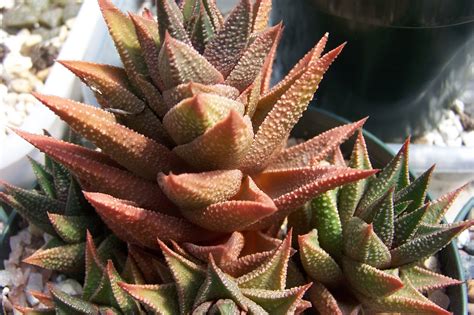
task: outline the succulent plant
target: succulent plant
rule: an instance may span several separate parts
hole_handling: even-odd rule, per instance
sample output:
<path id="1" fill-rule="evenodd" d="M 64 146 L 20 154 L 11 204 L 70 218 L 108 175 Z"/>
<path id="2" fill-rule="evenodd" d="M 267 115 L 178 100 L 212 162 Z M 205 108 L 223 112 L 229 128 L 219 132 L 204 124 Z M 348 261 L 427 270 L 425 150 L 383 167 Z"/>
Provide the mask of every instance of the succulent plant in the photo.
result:
<path id="1" fill-rule="evenodd" d="M 408 155 L 409 139 L 386 167 L 378 174 L 360 181 L 346 185 L 322 194 L 314 199 L 303 208 L 290 216 L 289 223 L 300 233 L 298 237 L 299 251 L 302 264 L 309 278 L 315 281 L 310 294 L 313 305 L 323 314 L 343 314 L 349 308 L 371 312 L 384 312 L 450 314 L 426 298 L 422 293 L 461 282 L 426 269 L 422 264 L 423 260 L 436 253 L 450 242 L 455 236 L 468 227 L 474 225 L 472 221 L 448 224 L 439 224 L 445 213 L 462 189 L 461 188 L 434 201 L 426 201 L 426 193 L 434 166 L 411 182 L 408 170 Z M 349 163 L 352 168 L 372 169 L 362 133 L 359 133 Z M 346 165 L 345 161 L 336 154 L 332 163 Z"/>
<path id="2" fill-rule="evenodd" d="M 297 145 L 286 146 L 291 130 L 305 111 L 323 76 L 344 45 L 322 55 L 328 36 L 324 36 L 295 66 L 281 82 L 270 88 L 273 60 L 282 30 L 281 23 L 267 29 L 271 0 L 241 0 L 225 19 L 213 0 L 187 0 L 178 5 L 174 0 L 157 0 L 158 20 L 146 9 L 142 15 L 123 14 L 108 0 L 98 0 L 99 4 L 124 68 L 79 61 L 59 61 L 92 89 L 101 108 L 53 96 L 34 94 L 40 101 L 97 148 L 92 148 L 18 130 L 13 131 L 46 154 L 45 167 L 32 160 L 40 188 L 29 192 L 2 182 L 5 190 L 0 199 L 17 209 L 28 221 L 53 237 L 52 241 L 27 259 L 28 263 L 80 277 L 84 274 L 84 292 L 81 297 L 69 296 L 50 285 L 50 295 L 34 293 L 48 308 L 40 312 L 64 314 L 136 314 L 144 312 L 163 314 L 298 314 L 312 306 L 321 311 L 339 309 L 332 291 L 349 270 L 360 268 L 349 281 L 354 288 L 348 296 L 362 305 L 379 303 L 380 308 L 397 309 L 400 299 L 419 309 L 441 311 L 411 291 L 452 284 L 457 281 L 407 266 L 424 257 L 434 254 L 470 223 L 453 226 L 436 225 L 447 207 L 443 200 L 426 207 L 432 221 L 420 223 L 426 189 L 426 175 L 410 184 L 405 150 L 375 178 L 360 134 L 350 164 L 346 166 L 338 147 L 364 125 L 364 120 L 334 128 Z M 298 238 L 301 258 L 292 247 L 292 234 L 287 225 L 294 228 Z M 27 315 L 41 311 L 18 307 Z M 365 253 L 357 252 L 358 246 L 367 246 Z M 409 281 L 419 281 L 412 290 Z M 373 287 L 381 289 L 382 294 L 376 295 Z M 311 303 L 303 299 L 307 290 Z"/>

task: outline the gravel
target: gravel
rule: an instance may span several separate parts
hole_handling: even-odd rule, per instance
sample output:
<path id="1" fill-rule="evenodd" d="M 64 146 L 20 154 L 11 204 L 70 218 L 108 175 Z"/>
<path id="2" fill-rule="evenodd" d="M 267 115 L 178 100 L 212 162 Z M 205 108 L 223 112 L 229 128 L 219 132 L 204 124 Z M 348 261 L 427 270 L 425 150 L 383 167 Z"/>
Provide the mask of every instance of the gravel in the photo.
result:
<path id="1" fill-rule="evenodd" d="M 33 109 L 38 104 L 30 93 L 41 89 L 58 54 L 62 45 L 66 39 L 69 31 L 74 23 L 74 19 L 78 12 L 82 1 L 74 0 L 18 0 L 14 1 L 2 0 L 0 4 L 0 19 L 2 26 L 0 33 L 0 104 L 0 145 L 9 133 L 7 126 L 20 127 Z"/>

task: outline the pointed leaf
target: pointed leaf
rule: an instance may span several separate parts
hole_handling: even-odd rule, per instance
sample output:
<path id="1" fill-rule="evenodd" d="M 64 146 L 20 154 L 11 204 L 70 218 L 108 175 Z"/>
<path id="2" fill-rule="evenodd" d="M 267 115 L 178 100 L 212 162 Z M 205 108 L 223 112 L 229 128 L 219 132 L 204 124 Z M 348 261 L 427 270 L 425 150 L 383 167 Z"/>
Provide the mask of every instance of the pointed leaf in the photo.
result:
<path id="1" fill-rule="evenodd" d="M 394 237 L 394 243 L 393 247 L 399 246 L 404 243 L 413 238 L 416 234 L 418 228 L 422 222 L 422 220 L 427 210 L 428 206 L 429 205 L 425 205 L 425 206 L 397 218 L 394 223 L 395 230 Z"/>
<path id="2" fill-rule="evenodd" d="M 272 216 L 260 221 L 258 225 L 252 226 L 252 228 L 260 228 L 282 220 L 291 213 L 319 194 L 344 184 L 371 176 L 377 171 L 373 170 L 354 170 L 346 168 L 324 167 L 306 167 L 284 170 L 276 170 L 266 171 L 254 177 L 256 183 L 258 187 L 272 198 L 279 210 Z"/>
<path id="3" fill-rule="evenodd" d="M 421 314 L 425 313 L 425 314 L 448 315 L 451 313 L 440 307 L 418 292 L 411 284 L 409 280 L 405 282 L 405 286 L 394 294 L 386 297 L 382 297 L 363 301 L 365 305 L 369 310 L 377 312 L 395 312 Z"/>
<path id="4" fill-rule="evenodd" d="M 49 220 L 47 213 L 49 211 L 57 213 L 61 213 L 64 207 L 64 204 L 39 193 L 33 190 L 28 190 L 14 186 L 0 180 L 0 184 L 5 190 L 5 192 L 0 192 L 0 200 L 9 205 L 21 214 L 27 221 L 41 229 L 43 231 L 53 236 L 57 235 L 55 230 Z"/>
<path id="5" fill-rule="evenodd" d="M 204 53 L 204 57 L 221 72 L 224 77 L 227 77 L 238 61 L 241 56 L 242 52 L 246 46 L 251 31 L 252 23 L 252 8 L 249 0 L 240 0 L 239 4 L 234 8 L 228 16 L 223 27 L 222 28 L 207 45 Z"/>
<path id="6" fill-rule="evenodd" d="M 326 285 L 331 286 L 337 285 L 343 278 L 342 272 L 338 265 L 330 255 L 320 247 L 318 239 L 318 233 L 316 228 L 306 235 L 299 235 L 298 240 L 300 251 L 300 255 L 303 266 L 307 274 L 313 279 Z"/>
<path id="7" fill-rule="evenodd" d="M 48 289 L 51 293 L 53 297 L 55 304 L 56 314 L 89 314 L 91 315 L 98 314 L 99 310 L 98 307 L 88 302 L 76 297 L 71 296 L 64 292 L 54 287 L 53 285 L 49 284 Z"/>
<path id="8" fill-rule="evenodd" d="M 242 294 L 264 308 L 269 313 L 267 314 L 277 315 L 294 314 L 304 294 L 312 284 L 307 285 L 284 290 L 276 291 L 260 289 L 242 289 Z"/>
<path id="9" fill-rule="evenodd" d="M 461 284 L 462 282 L 456 279 L 451 278 L 417 266 L 407 268 L 401 268 L 400 272 L 402 280 L 404 280 L 408 278 L 410 282 L 416 290 L 423 292 L 440 289 L 448 286 Z"/>
<path id="10" fill-rule="evenodd" d="M 274 43 L 279 36 L 282 30 L 282 25 L 281 23 L 259 34 L 255 40 L 246 48 L 242 56 L 235 67 L 231 71 L 225 82 L 229 85 L 235 87 L 240 91 L 244 91 L 248 87 L 254 82 L 256 77 L 261 73 L 264 63 L 268 56 Z"/>
<path id="11" fill-rule="evenodd" d="M 353 135 L 355 131 L 363 126 L 367 119 L 367 117 L 354 123 L 340 126 L 324 132 L 302 143 L 288 148 L 273 159 L 269 167 L 272 169 L 283 168 L 308 166 L 308 162 L 311 161 L 315 162 L 324 160 L 332 151 L 346 140 Z M 350 165 L 350 167 L 364 169 L 355 165 Z"/>
<path id="12" fill-rule="evenodd" d="M 198 290 L 205 278 L 205 270 L 201 267 L 186 259 L 180 255 L 174 252 L 166 246 L 163 242 L 159 241 L 159 244 L 175 282 L 179 303 L 180 314 L 187 314 L 192 310 L 193 302 L 195 299 Z"/>
<path id="13" fill-rule="evenodd" d="M 252 31 L 253 33 L 257 33 L 262 31 L 266 29 L 269 23 L 270 16 L 270 12 L 272 8 L 272 1 L 270 0 L 256 0 L 253 6 L 253 27 Z"/>
<path id="14" fill-rule="evenodd" d="M 406 209 L 406 213 L 409 213 L 423 206 L 425 202 L 427 191 L 432 174 L 434 170 L 434 165 L 417 178 L 414 182 L 407 186 L 403 189 L 397 192 L 395 199 L 396 203 L 402 202 L 411 201 L 411 202 Z"/>
<path id="15" fill-rule="evenodd" d="M 64 120 L 74 129 L 81 131 L 82 135 L 92 141 L 108 155 L 125 167 L 145 178 L 154 180 L 156 175 L 160 171 L 170 171 L 174 166 L 174 162 L 176 158 L 166 147 L 158 143 L 153 140 L 114 122 L 113 115 L 109 114 L 102 110 L 80 103 L 53 96 L 46 96 L 38 94 L 34 94 L 40 101 L 57 114 Z"/>
<path id="16" fill-rule="evenodd" d="M 390 189 L 380 203 L 377 208 L 378 208 L 373 220 L 373 227 L 376 234 L 384 243 L 388 248 L 391 248 L 394 237 L 395 230 L 394 223 L 394 209 L 393 205 L 394 189 Z"/>
<path id="17" fill-rule="evenodd" d="M 227 275 L 217 267 L 212 256 L 209 258 L 209 262 L 207 276 L 204 282 L 198 292 L 194 305 L 194 308 L 206 301 L 210 301 L 220 299 L 231 299 L 244 311 L 250 310 L 252 312 L 256 314 L 266 313 L 262 308 L 242 294 L 235 279 Z"/>
<path id="18" fill-rule="evenodd" d="M 89 301 L 93 295 L 100 283 L 104 273 L 105 267 L 99 257 L 94 243 L 92 237 L 88 231 L 87 236 L 85 252 L 85 277 L 84 281 L 82 298 Z"/>
<path id="19" fill-rule="evenodd" d="M 404 285 L 399 277 L 391 272 L 383 271 L 364 263 L 357 262 L 347 258 L 343 258 L 343 270 L 350 285 L 361 294 L 368 297 L 377 298 L 383 296 L 388 296 L 401 289 Z"/>
<path id="20" fill-rule="evenodd" d="M 175 0 L 158 0 L 156 3 L 157 7 L 159 30 L 159 35 L 161 39 L 165 38 L 165 34 L 169 33 L 172 37 L 190 45 L 191 45 L 190 40 L 183 25 L 183 15 L 176 4 Z"/>
<path id="21" fill-rule="evenodd" d="M 446 227 L 442 230 L 420 236 L 409 241 L 398 247 L 391 250 L 392 261 L 391 266 L 399 266 L 413 262 L 425 257 L 432 255 L 440 250 L 444 247 L 455 237 L 464 230 L 474 225 L 474 221 L 466 221 L 461 223 Z"/>
<path id="22" fill-rule="evenodd" d="M 94 207 L 102 219 L 115 234 L 124 241 L 151 248 L 159 248 L 156 239 L 158 237 L 164 240 L 174 240 L 179 242 L 188 241 L 196 241 L 205 238 L 212 237 L 212 234 L 192 225 L 180 218 L 170 216 L 136 207 L 131 205 L 125 201 L 104 194 L 86 192 L 85 197 Z"/>
<path id="23" fill-rule="evenodd" d="M 438 199 L 432 202 L 431 203 L 424 218 L 423 217 L 423 222 L 427 224 L 436 224 L 440 222 L 444 215 L 462 191 L 466 188 L 468 184 L 466 184 L 458 189 L 446 194 L 442 196 Z"/>
<path id="24" fill-rule="evenodd" d="M 182 209 L 194 209 L 208 206 L 215 203 L 226 201 L 239 192 L 243 176 L 242 172 L 238 170 L 231 170 L 227 171 L 215 171 L 200 173 L 194 173 L 175 175 L 171 173 L 168 175 L 161 173 L 158 176 L 158 183 L 163 191 L 168 197 L 171 200 Z"/>
<path id="25" fill-rule="evenodd" d="M 142 100 L 131 91 L 126 72 L 121 68 L 111 66 L 79 61 L 61 61 L 59 62 L 79 77 L 95 93 L 96 97 L 103 108 L 112 112 L 122 111 L 128 114 L 124 115 L 116 115 L 117 119 L 123 124 L 132 129 L 142 134 L 159 142 L 166 142 L 169 136 L 167 134 L 158 118 Z"/>
<path id="26" fill-rule="evenodd" d="M 80 272 L 83 270 L 83 262 L 85 250 L 85 243 L 79 243 L 77 244 L 73 244 L 65 245 L 43 250 L 41 249 L 37 251 L 27 258 L 22 261 L 45 269 L 54 270 L 60 272 L 72 274 Z"/>
<path id="27" fill-rule="evenodd" d="M 326 33 L 310 52 L 307 53 L 290 71 L 283 80 L 282 80 L 277 84 L 261 98 L 258 104 L 256 112 L 253 118 L 254 125 L 260 126 L 264 119 L 284 93 L 289 90 L 292 85 L 305 73 L 310 63 L 314 63 L 319 59 L 328 39 L 328 34 Z M 271 68 L 268 64 L 267 69 L 267 76 L 269 76 L 269 71 Z"/>
<path id="28" fill-rule="evenodd" d="M 378 175 L 377 178 L 373 179 L 368 186 L 358 205 L 357 209 L 355 213 L 361 218 L 365 218 L 366 210 L 374 203 L 383 196 L 384 193 L 391 187 L 398 184 L 400 178 L 404 178 L 404 165 L 408 158 L 408 150 L 409 142 L 406 142 L 397 154 L 384 168 Z"/>
<path id="29" fill-rule="evenodd" d="M 212 231 L 225 232 L 230 233 L 234 231 L 240 231 L 259 220 L 272 214 L 277 210 L 272 200 L 263 192 L 258 188 L 250 177 L 246 177 L 243 181 L 239 192 L 230 200 L 213 204 L 203 209 L 195 209 L 187 210 L 181 209 L 184 216 L 193 223 Z"/>
<path id="30" fill-rule="evenodd" d="M 340 218 L 343 225 L 352 217 L 361 198 L 365 191 L 367 186 L 371 179 L 370 177 L 359 181 L 342 186 L 339 191 L 338 201 Z M 362 131 L 359 129 L 348 166 L 355 169 L 364 169 L 368 170 L 372 169 L 364 137 Z"/>
<path id="31" fill-rule="evenodd" d="M 164 89 L 168 89 L 187 82 L 195 82 L 205 84 L 215 84 L 222 83 L 224 80 L 220 72 L 191 46 L 183 42 L 173 38 L 167 32 L 159 55 L 159 70 L 163 83 Z"/>
<path id="32" fill-rule="evenodd" d="M 56 195 L 52 174 L 46 170 L 46 168 L 32 158 L 28 157 L 30 163 L 35 174 L 38 184 L 41 188 L 42 191 L 49 197 L 53 199 L 55 199 Z"/>
<path id="33" fill-rule="evenodd" d="M 113 298 L 114 302 L 113 305 L 117 308 L 121 310 L 125 314 L 134 314 L 138 311 L 138 307 L 136 303 L 119 285 L 123 280 L 118 273 L 113 264 L 111 260 L 108 260 L 106 268 L 106 272 L 111 291 L 113 295 L 109 298 Z"/>
<path id="34" fill-rule="evenodd" d="M 344 254 L 353 259 L 362 263 L 365 263 L 376 268 L 382 268 L 390 264 L 390 254 L 389 250 L 379 237 L 375 234 L 372 224 L 368 224 L 356 217 L 349 220 L 344 231 Z"/>
<path id="35" fill-rule="evenodd" d="M 134 25 L 128 16 L 122 13 L 118 8 L 113 5 L 112 1 L 108 0 L 99 0 L 99 4 L 101 11 L 117 50 L 120 56 L 128 75 L 132 78 L 138 74 L 147 75 L 146 65 L 141 54 L 141 47 L 136 34 Z"/>
<path id="36" fill-rule="evenodd" d="M 342 253 L 342 228 L 337 207 L 337 196 L 336 191 L 332 190 L 324 193 L 318 196 L 311 201 L 312 217 L 311 225 L 318 231 L 318 236 L 320 247 L 334 257 L 340 257 Z"/>
<path id="37" fill-rule="evenodd" d="M 17 130 L 15 132 L 42 151 L 49 155 L 72 170 L 80 179 L 84 187 L 90 191 L 102 192 L 110 194 L 118 198 L 132 201 L 148 209 L 161 211 L 167 213 L 175 208 L 172 204 L 161 191 L 157 185 L 132 174 L 117 167 L 118 165 L 104 154 L 99 152 L 61 141 L 48 137 L 31 134 Z"/>
<path id="38" fill-rule="evenodd" d="M 253 139 L 253 133 L 251 124 L 249 118 L 246 116 L 242 118 L 235 110 L 231 110 L 226 118 L 222 120 L 193 141 L 189 143 L 177 146 L 172 151 L 192 166 L 200 170 L 225 169 L 231 169 L 236 168 L 241 160 L 247 153 Z"/>
<path id="39" fill-rule="evenodd" d="M 143 57 L 147 67 L 148 72 L 153 82 L 157 87 L 162 88 L 162 83 L 158 69 L 158 57 L 161 45 L 161 40 L 159 34 L 158 25 L 154 18 L 149 19 L 129 12 L 129 16 L 134 25 L 135 29 L 140 45 Z"/>
<path id="40" fill-rule="evenodd" d="M 252 171 L 259 170 L 267 166 L 270 158 L 297 122 L 306 109 L 324 74 L 331 64 L 341 51 L 344 46 L 340 46 L 324 56 L 308 68 L 302 76 L 295 82 L 291 88 L 286 91 L 273 107 L 260 126 L 251 147 L 242 163 L 242 167 L 247 170 Z"/>
<path id="41" fill-rule="evenodd" d="M 244 104 L 224 97 L 206 93 L 201 93 L 193 97 L 185 99 L 171 109 L 164 117 L 163 122 L 166 129 L 177 144 L 184 144 L 190 142 L 203 134 L 228 115 L 232 109 L 236 111 L 242 116 L 244 113 Z"/>
<path id="42" fill-rule="evenodd" d="M 60 237 L 67 243 L 76 243 L 85 241 L 86 237 L 86 230 L 90 231 L 94 234 L 99 230 L 100 222 L 97 217 L 93 216 L 68 216 L 51 213 L 47 213 L 50 221 Z"/>
<path id="43" fill-rule="evenodd" d="M 254 270 L 249 273 L 242 276 L 237 279 L 240 288 L 273 290 L 283 290 L 286 286 L 286 280 L 288 261 L 290 256 L 291 242 L 291 230 L 283 241 L 271 257 L 263 264 L 259 268 Z"/>
<path id="44" fill-rule="evenodd" d="M 119 282 L 118 285 L 131 296 L 138 301 L 147 306 L 152 311 L 159 315 L 173 315 L 179 313 L 179 305 L 176 303 L 177 299 L 176 289 L 174 284 L 154 285 L 136 285 Z"/>

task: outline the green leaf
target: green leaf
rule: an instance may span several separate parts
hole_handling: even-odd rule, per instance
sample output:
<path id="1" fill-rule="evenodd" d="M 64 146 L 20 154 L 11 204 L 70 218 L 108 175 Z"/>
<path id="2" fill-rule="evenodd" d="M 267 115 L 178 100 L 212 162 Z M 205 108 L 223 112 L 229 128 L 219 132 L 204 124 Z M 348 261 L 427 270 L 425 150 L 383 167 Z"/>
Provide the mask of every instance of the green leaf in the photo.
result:
<path id="1" fill-rule="evenodd" d="M 391 295 L 384 297 L 380 297 L 369 299 L 361 297 L 364 305 L 369 311 L 378 312 L 391 312 L 402 313 L 447 315 L 452 314 L 429 300 L 415 289 L 408 280 L 404 284 L 403 288 Z"/>
<path id="2" fill-rule="evenodd" d="M 176 288 L 174 284 L 153 285 L 136 285 L 119 282 L 118 285 L 131 296 L 142 304 L 147 306 L 150 310 L 155 312 L 160 315 L 174 315 L 179 313 L 179 306 L 177 302 L 178 298 L 177 297 Z"/>
<path id="3" fill-rule="evenodd" d="M 354 261 L 345 257 L 343 260 L 343 268 L 346 278 L 351 286 L 361 294 L 365 296 L 377 298 L 378 297 L 390 295 L 399 290 L 403 287 L 403 283 L 400 278 L 396 274 L 396 272 L 388 271 L 383 271 L 366 264 Z"/>
<path id="4" fill-rule="evenodd" d="M 433 255 L 447 245 L 455 237 L 464 230 L 474 225 L 474 221 L 466 221 L 458 224 L 449 225 L 439 231 L 436 231 L 432 233 L 419 236 L 405 243 L 398 247 L 391 250 L 391 255 L 392 259 L 391 266 L 399 266 L 411 263 L 419 260 L 425 257 Z"/>
<path id="5" fill-rule="evenodd" d="M 342 243 L 343 241 L 341 219 L 340 221 L 337 205 L 337 197 L 335 189 L 316 196 L 311 202 L 311 208 L 313 213 L 311 223 L 313 228 L 316 228 L 318 232 L 318 238 L 320 247 L 334 257 L 340 257 L 342 253 Z"/>
<path id="6" fill-rule="evenodd" d="M 100 226 L 100 220 L 95 216 L 68 216 L 51 213 L 48 213 L 49 218 L 53 226 L 58 234 L 65 242 L 70 243 L 76 243 L 85 241 L 86 237 L 86 230 L 90 230 L 94 235 L 98 230 Z"/>
<path id="7" fill-rule="evenodd" d="M 343 275 L 341 270 L 338 265 L 330 255 L 320 247 L 318 240 L 318 234 L 317 230 L 312 230 L 311 232 L 305 235 L 299 235 L 298 239 L 301 261 L 306 272 L 311 278 L 328 286 L 335 286 L 343 280 Z"/>
<path id="8" fill-rule="evenodd" d="M 4 186 L 6 192 L 0 192 L 0 199 L 20 213 L 28 222 L 36 226 L 45 232 L 53 236 L 57 235 L 55 230 L 51 224 L 48 217 L 48 212 L 61 213 L 64 207 L 64 204 L 56 200 L 52 199 L 33 190 L 26 190 L 6 183 L 0 182 L 0 184 Z"/>
<path id="9" fill-rule="evenodd" d="M 366 213 L 369 208 L 372 205 L 384 195 L 389 188 L 395 185 L 398 185 L 400 178 L 404 178 L 404 165 L 408 157 L 408 143 L 407 141 L 398 153 L 378 175 L 375 179 L 371 181 L 366 190 L 359 203 L 355 214 L 362 218 L 366 218 Z"/>
<path id="10" fill-rule="evenodd" d="M 394 222 L 394 207 L 393 205 L 394 189 L 390 189 L 382 200 L 377 207 L 377 212 L 376 212 L 372 223 L 374 228 L 374 231 L 377 235 L 384 243 L 388 248 L 391 248 L 394 236 L 395 231 Z"/>
<path id="11" fill-rule="evenodd" d="M 55 303 L 56 314 L 61 315 L 76 314 L 80 314 L 95 315 L 99 313 L 98 307 L 91 303 L 83 300 L 79 298 L 71 296 L 60 290 L 56 288 L 52 285 L 48 285 L 48 288 L 52 295 Z"/>
<path id="12" fill-rule="evenodd" d="M 79 243 L 77 244 L 69 244 L 47 249 L 40 249 L 23 261 L 26 263 L 41 267 L 42 268 L 70 274 L 76 274 L 82 272 L 84 269 L 83 261 L 84 263 L 85 243 Z"/>
<path id="13" fill-rule="evenodd" d="M 88 231 L 87 236 L 85 255 L 85 276 L 83 288 L 83 293 L 82 298 L 89 301 L 99 286 L 102 279 L 104 273 L 105 267 L 103 263 L 100 259 L 97 253 L 97 250 L 93 241 L 92 237 Z"/>
<path id="14" fill-rule="evenodd" d="M 412 267 L 404 268 L 400 268 L 401 279 L 404 280 L 409 279 L 410 282 L 416 290 L 423 292 L 441 289 L 448 286 L 461 284 L 462 282 L 456 279 L 451 278 L 417 266 Z"/>
<path id="15" fill-rule="evenodd" d="M 417 230 L 419 226 L 422 222 L 422 220 L 427 211 L 428 205 L 422 207 L 409 213 L 397 218 L 394 224 L 395 229 L 394 242 L 394 247 L 398 246 L 406 242 L 416 235 Z"/>
<path id="16" fill-rule="evenodd" d="M 372 224 L 368 224 L 356 217 L 354 217 L 348 221 L 346 228 L 344 231 L 344 254 L 353 259 L 362 263 L 365 263 L 376 268 L 381 268 L 387 266 L 390 262 L 390 253 L 388 248 L 374 232 Z"/>
<path id="17" fill-rule="evenodd" d="M 232 299 L 239 307 L 245 311 L 248 310 L 253 313 L 258 314 L 264 314 L 266 313 L 263 308 L 244 296 L 240 290 L 235 279 L 223 272 L 215 263 L 214 259 L 210 256 L 206 279 L 200 288 L 194 303 L 194 307 L 196 307 L 204 302 L 222 299 Z"/>
<path id="18" fill-rule="evenodd" d="M 407 208 L 404 212 L 409 213 L 421 207 L 425 202 L 427 191 L 432 174 L 434 170 L 434 166 L 433 166 L 425 172 L 420 176 L 412 183 L 401 190 L 397 192 L 394 200 L 396 204 L 397 203 L 411 201 Z"/>
<path id="19" fill-rule="evenodd" d="M 42 191 L 49 197 L 55 200 L 56 196 L 56 195 L 53 176 L 52 175 L 46 168 L 36 161 L 30 157 L 28 157 L 30 163 L 35 174 L 38 184 L 41 188 Z"/>
<path id="20" fill-rule="evenodd" d="M 178 297 L 180 314 L 188 314 L 192 309 L 193 303 L 196 297 L 197 292 L 205 278 L 205 273 L 204 269 L 176 253 L 167 247 L 163 242 L 158 241 L 168 266 L 171 271 L 176 287 Z"/>

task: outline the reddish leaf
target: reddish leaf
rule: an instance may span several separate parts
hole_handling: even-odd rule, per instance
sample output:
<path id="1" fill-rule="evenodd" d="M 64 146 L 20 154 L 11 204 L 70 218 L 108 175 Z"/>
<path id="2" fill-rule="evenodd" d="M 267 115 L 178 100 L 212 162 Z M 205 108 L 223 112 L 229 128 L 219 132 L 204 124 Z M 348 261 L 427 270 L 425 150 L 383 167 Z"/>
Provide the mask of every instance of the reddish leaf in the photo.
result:
<path id="1" fill-rule="evenodd" d="M 241 165 L 248 172 L 254 172 L 265 168 L 269 163 L 272 156 L 281 145 L 306 109 L 324 74 L 331 64 L 341 51 L 344 45 L 342 45 L 328 53 L 316 62 L 310 65 L 301 76 L 282 96 L 276 103 L 266 117 L 258 129 L 251 147 Z"/>
<path id="2" fill-rule="evenodd" d="M 214 235 L 188 223 L 182 219 L 147 210 L 133 206 L 122 200 L 114 198 L 105 194 L 97 193 L 84 192 L 85 197 L 94 207 L 102 219 L 115 234 L 124 241 L 143 246 L 156 249 L 159 248 L 155 238 L 160 238 L 164 240 L 174 240 L 180 242 L 191 241 L 195 241 L 212 238 Z"/>
<path id="3" fill-rule="evenodd" d="M 145 178 L 154 180 L 159 171 L 169 171 L 175 167 L 176 161 L 176 157 L 164 146 L 158 143 L 153 140 L 114 122 L 113 115 L 102 110 L 88 105 L 54 96 L 47 96 L 36 93 L 33 95 L 63 119 L 74 129 L 78 131 L 82 135 L 92 141 L 108 155 L 125 167 Z"/>
<path id="4" fill-rule="evenodd" d="M 223 82 L 222 74 L 197 51 L 189 45 L 173 38 L 167 33 L 164 40 L 159 56 L 159 70 L 165 89 L 169 89 L 181 84 L 189 82 L 195 82 L 205 84 L 217 84 Z"/>
<path id="5" fill-rule="evenodd" d="M 259 221 L 258 224 L 253 225 L 250 229 L 258 229 L 269 226 L 274 223 L 282 220 L 305 203 L 319 194 L 344 184 L 362 179 L 372 175 L 378 170 L 355 170 L 347 168 L 323 167 L 305 167 L 283 170 L 276 170 L 266 171 L 254 177 L 256 184 L 267 194 L 273 199 L 278 210 L 275 214 Z"/>
<path id="6" fill-rule="evenodd" d="M 241 0 L 238 5 L 234 8 L 228 16 L 223 27 L 208 44 L 204 53 L 204 57 L 212 64 L 226 77 L 236 65 L 243 51 L 247 44 L 247 41 L 251 31 L 252 23 L 252 8 L 249 0 Z"/>
<path id="7" fill-rule="evenodd" d="M 265 217 L 270 215 L 276 211 L 276 207 L 270 198 L 257 187 L 249 176 L 243 182 L 240 191 L 234 196 L 232 200 L 213 204 L 203 209 L 191 210 L 182 212 L 185 217 L 192 222 L 207 229 L 220 232 L 226 232 L 241 231 L 250 225 Z"/>
<path id="8" fill-rule="evenodd" d="M 234 169 L 238 165 L 240 160 L 247 152 L 252 142 L 253 136 L 252 126 L 248 117 L 243 117 L 234 110 L 231 110 L 228 116 L 208 130 L 202 135 L 191 142 L 186 144 L 180 145 L 174 148 L 173 152 L 183 159 L 189 164 L 199 170 L 228 169 Z"/>
<path id="9" fill-rule="evenodd" d="M 309 166 L 309 161 L 313 162 L 313 165 L 325 158 L 341 144 L 351 136 L 353 135 L 355 131 L 363 126 L 367 119 L 367 117 L 354 123 L 348 124 L 333 128 L 302 143 L 288 148 L 275 157 L 271 162 L 268 169 L 279 169 Z"/>
<path id="10" fill-rule="evenodd" d="M 202 173 L 173 175 L 175 174 L 164 175 L 162 172 L 158 176 L 158 183 L 167 196 L 177 205 L 182 209 L 194 209 L 208 206 L 215 203 L 226 201 L 236 194 L 240 188 L 243 176 L 239 170 L 231 170 L 227 171 L 214 171 Z"/>
<path id="11" fill-rule="evenodd" d="M 45 136 L 30 134 L 19 130 L 15 130 L 16 133 L 39 149 L 67 167 L 80 178 L 82 186 L 87 190 L 105 193 L 109 194 L 121 199 L 125 199 L 136 203 L 141 206 L 151 210 L 160 211 L 166 213 L 171 213 L 175 207 L 166 197 L 161 191 L 157 185 L 132 174 L 118 167 L 116 163 L 102 153 L 79 146 L 50 138 Z"/>

